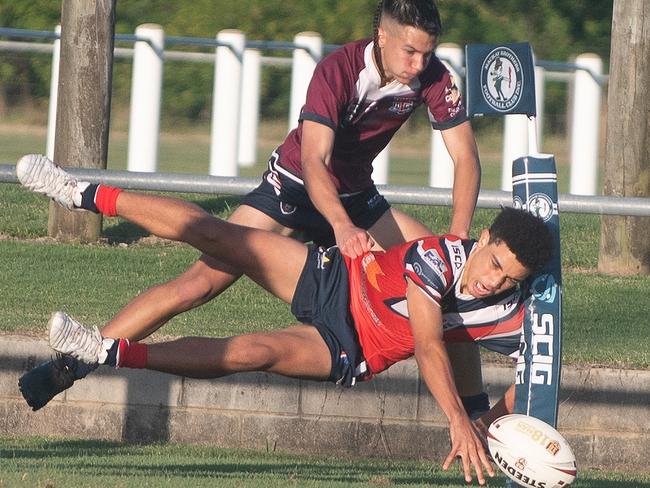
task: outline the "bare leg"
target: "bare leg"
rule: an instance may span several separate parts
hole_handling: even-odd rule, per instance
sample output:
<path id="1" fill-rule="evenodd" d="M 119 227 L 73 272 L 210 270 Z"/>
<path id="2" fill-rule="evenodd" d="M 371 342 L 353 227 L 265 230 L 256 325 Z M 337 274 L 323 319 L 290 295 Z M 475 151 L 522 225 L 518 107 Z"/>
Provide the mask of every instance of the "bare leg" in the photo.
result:
<path id="1" fill-rule="evenodd" d="M 378 250 L 385 250 L 395 245 L 425 236 L 429 236 L 433 235 L 432 231 L 421 223 L 398 209 L 392 208 L 382 216 L 368 231 L 375 242 L 375 248 Z"/>
<path id="2" fill-rule="evenodd" d="M 240 277 L 241 272 L 210 256 L 204 255 L 182 274 L 170 281 L 153 287 L 143 292 L 127 304 L 102 328 L 101 332 L 104 337 L 118 338 L 122 337 L 135 341 L 140 340 L 150 335 L 176 315 L 206 303 L 221 293 Z M 288 235 L 291 229 L 285 228 L 263 213 L 249 206 L 243 205 L 235 210 L 228 220 L 229 222 Z"/>
<path id="3" fill-rule="evenodd" d="M 329 377 L 331 369 L 331 358 L 329 350 L 315 327 L 308 325 L 298 325 L 289 328 L 266 333 L 256 333 L 219 339 L 213 338 L 191 337 L 163 343 L 153 344 L 148 347 L 147 369 L 155 370 L 195 378 L 214 378 L 245 371 L 265 371 L 293 377 L 324 380 Z"/>
<path id="4" fill-rule="evenodd" d="M 377 248 L 386 249 L 394 245 L 416 239 L 421 237 L 433 235 L 430 229 L 400 210 L 392 208 L 387 212 L 369 229 L 369 233 L 375 241 Z M 456 343 L 452 345 L 448 345 L 447 349 L 454 373 L 456 385 L 461 397 L 467 397 L 479 394 L 483 391 L 480 352 L 478 346 L 473 343 Z"/>
<path id="5" fill-rule="evenodd" d="M 175 281 L 161 287 L 157 287 L 142 295 L 118 314 L 117 320 L 109 324 L 103 332 L 109 337 L 123 337 L 139 339 L 149 334 L 174 315 L 208 300 L 222 291 L 242 272 L 283 300 L 290 301 L 305 260 L 307 251 L 305 246 L 287 237 L 237 225 L 213 217 L 199 207 L 189 202 L 163 197 L 126 192 L 121 192 L 117 201 L 118 215 L 139 225 L 151 233 L 169 239 L 187 242 L 210 256 L 206 256 Z M 242 213 L 262 214 L 249 207 L 239 207 L 245 209 L 234 219 L 242 219 Z M 260 226 L 270 226 L 270 222 L 259 219 Z"/>

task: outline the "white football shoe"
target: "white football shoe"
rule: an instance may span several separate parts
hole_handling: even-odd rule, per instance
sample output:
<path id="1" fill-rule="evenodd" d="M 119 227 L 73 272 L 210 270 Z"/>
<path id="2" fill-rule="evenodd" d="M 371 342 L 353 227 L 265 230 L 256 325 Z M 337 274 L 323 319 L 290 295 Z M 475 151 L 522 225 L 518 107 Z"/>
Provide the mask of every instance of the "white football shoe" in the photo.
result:
<path id="1" fill-rule="evenodd" d="M 21 184 L 32 191 L 44 194 L 51 198 L 64 207 L 70 210 L 78 209 L 81 205 L 82 199 L 81 194 L 88 186 L 89 182 L 80 182 L 45 156 L 37 154 L 30 154 L 22 157 L 16 165 L 16 174 Z"/>
<path id="2" fill-rule="evenodd" d="M 50 346 L 59 353 L 69 355 L 86 363 L 91 365 L 104 363 L 108 355 L 102 336 L 97 328 L 91 329 L 86 327 L 75 320 L 64 312 L 54 312 L 51 317 L 48 324 Z"/>

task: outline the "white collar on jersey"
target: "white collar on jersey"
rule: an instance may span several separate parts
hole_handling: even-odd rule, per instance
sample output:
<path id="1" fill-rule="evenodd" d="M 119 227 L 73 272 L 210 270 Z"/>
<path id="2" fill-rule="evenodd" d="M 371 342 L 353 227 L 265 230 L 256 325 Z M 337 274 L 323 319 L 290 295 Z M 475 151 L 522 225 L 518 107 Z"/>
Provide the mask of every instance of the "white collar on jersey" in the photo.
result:
<path id="1" fill-rule="evenodd" d="M 364 50 L 364 60 L 365 68 L 359 75 L 357 83 L 357 92 L 361 99 L 376 100 L 390 96 L 402 96 L 410 94 L 420 88 L 420 82 L 419 78 L 415 78 L 409 85 L 405 85 L 394 79 L 391 82 L 380 88 L 381 81 L 381 77 L 373 59 L 373 50 L 374 42 L 370 41 Z"/>

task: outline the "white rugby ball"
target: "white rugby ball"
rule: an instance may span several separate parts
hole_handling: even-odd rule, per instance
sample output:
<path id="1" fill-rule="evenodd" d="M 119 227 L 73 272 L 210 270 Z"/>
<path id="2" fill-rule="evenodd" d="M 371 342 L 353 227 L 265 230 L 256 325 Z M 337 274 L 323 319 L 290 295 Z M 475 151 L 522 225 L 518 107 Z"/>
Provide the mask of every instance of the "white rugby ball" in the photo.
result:
<path id="1" fill-rule="evenodd" d="M 492 423 L 488 430 L 488 447 L 494 461 L 507 476 L 521 486 L 536 488 L 564 488 L 574 481 L 577 472 L 575 457 L 566 439 L 554 428 L 540 419 L 520 414 L 511 414 L 499 418 Z"/>

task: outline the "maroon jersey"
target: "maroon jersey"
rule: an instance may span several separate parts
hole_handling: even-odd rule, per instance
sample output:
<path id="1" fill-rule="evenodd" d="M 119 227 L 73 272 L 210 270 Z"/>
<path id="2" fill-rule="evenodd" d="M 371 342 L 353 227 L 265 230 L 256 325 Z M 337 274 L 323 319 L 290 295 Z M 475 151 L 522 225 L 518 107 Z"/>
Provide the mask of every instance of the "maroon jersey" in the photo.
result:
<path id="1" fill-rule="evenodd" d="M 412 356 L 414 352 L 414 342 L 409 320 L 406 301 L 407 277 L 420 287 L 431 300 L 431 306 L 440 307 L 443 315 L 443 332 L 445 340 L 451 342 L 468 342 L 475 341 L 490 349 L 507 354 L 516 353 L 518 349 L 524 310 L 522 292 L 517 288 L 507 290 L 497 295 L 480 299 L 460 293 L 460 285 L 467 259 L 476 242 L 471 240 L 462 241 L 454 236 L 432 236 L 397 246 L 384 253 L 368 253 L 353 260 L 345 258 L 349 272 L 350 297 L 350 308 L 363 354 L 371 374 L 379 373 L 394 363 Z"/>
<path id="2" fill-rule="evenodd" d="M 372 59 L 373 41 L 367 39 L 346 44 L 323 59 L 316 67 L 308 89 L 306 103 L 302 108 L 299 126 L 291 131 L 279 149 L 279 170 L 296 181 L 302 182 L 301 146 L 302 130 L 302 121 L 309 120 L 323 124 L 335 131 L 334 147 L 329 167 L 331 177 L 340 193 L 345 194 L 364 190 L 373 185 L 371 177 L 373 160 L 386 146 L 394 134 L 419 104 L 425 103 L 428 109 L 429 118 L 434 129 L 447 129 L 464 122 L 467 118 L 459 91 L 447 69 L 436 57 L 432 56 L 428 65 L 423 72 L 408 85 L 401 84 L 396 80 L 380 88 L 380 75 Z"/>

